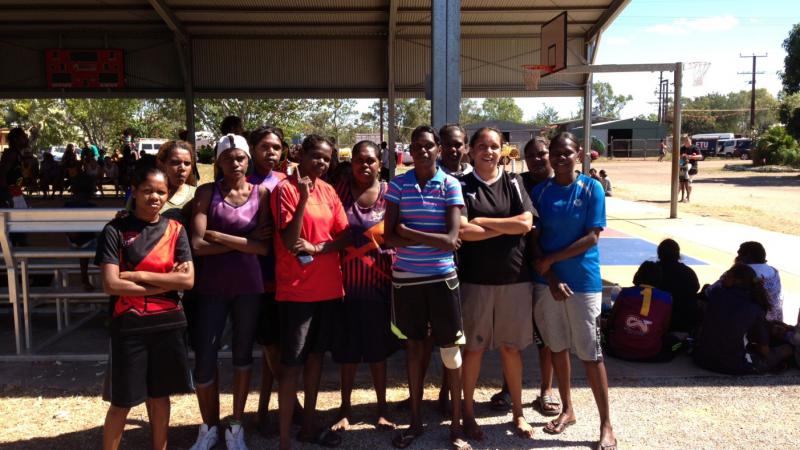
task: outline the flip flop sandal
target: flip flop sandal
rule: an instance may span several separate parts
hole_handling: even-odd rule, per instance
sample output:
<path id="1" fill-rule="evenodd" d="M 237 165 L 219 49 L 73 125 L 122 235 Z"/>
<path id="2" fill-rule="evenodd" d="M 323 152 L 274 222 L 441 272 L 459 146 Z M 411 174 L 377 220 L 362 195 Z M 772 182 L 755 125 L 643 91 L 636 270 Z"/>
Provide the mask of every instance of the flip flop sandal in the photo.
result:
<path id="1" fill-rule="evenodd" d="M 558 435 L 563 433 L 567 428 L 575 424 L 577 420 L 563 421 L 565 422 L 556 423 L 556 420 L 554 420 L 550 422 L 549 421 L 548 426 L 543 427 L 543 431 L 548 434 L 554 435 Z"/>
<path id="2" fill-rule="evenodd" d="M 342 442 L 342 438 L 339 434 L 328 429 L 323 429 L 314 437 L 304 437 L 299 434 L 298 433 L 297 440 L 303 443 L 313 443 L 313 444 L 328 448 L 335 448 L 340 446 Z"/>
<path id="3" fill-rule="evenodd" d="M 466 441 L 461 438 L 456 438 L 451 440 L 451 445 L 453 450 L 472 450 L 472 448 L 470 444 Z"/>
<path id="4" fill-rule="evenodd" d="M 540 414 L 544 416 L 558 416 L 561 412 L 561 404 L 558 398 L 552 395 L 543 395 L 545 396 L 540 396 L 535 399 L 532 404 L 532 408 Z M 548 405 L 554 405 L 557 409 L 547 409 L 544 407 Z"/>
<path id="5" fill-rule="evenodd" d="M 490 408 L 495 411 L 506 411 L 510 409 L 512 401 L 509 393 L 505 392 L 498 392 L 491 397 L 490 402 Z"/>
<path id="6" fill-rule="evenodd" d="M 414 434 L 407 429 L 398 432 L 392 440 L 392 445 L 396 448 L 400 449 L 404 449 L 410 446 L 419 436 L 419 435 Z"/>
<path id="7" fill-rule="evenodd" d="M 613 443 L 609 444 L 602 444 L 598 442 L 598 450 L 616 450 L 617 448 L 617 440 L 615 439 Z"/>

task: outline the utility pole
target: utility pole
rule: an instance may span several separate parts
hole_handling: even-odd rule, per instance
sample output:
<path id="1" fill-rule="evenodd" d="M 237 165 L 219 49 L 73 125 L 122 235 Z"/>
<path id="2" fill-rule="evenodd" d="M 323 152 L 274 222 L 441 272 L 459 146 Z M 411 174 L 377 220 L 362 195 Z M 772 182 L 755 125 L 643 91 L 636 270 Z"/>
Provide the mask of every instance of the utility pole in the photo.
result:
<path id="1" fill-rule="evenodd" d="M 752 58 L 752 72 L 738 72 L 739 75 L 751 75 L 752 77 L 750 82 L 751 86 L 751 94 L 750 117 L 750 131 L 752 132 L 755 128 L 755 109 L 756 87 L 756 74 L 764 74 L 764 72 L 757 72 L 756 68 L 757 64 L 757 58 L 763 58 L 768 56 L 768 54 L 760 55 L 753 54 L 749 55 L 744 55 L 740 54 L 740 58 Z"/>

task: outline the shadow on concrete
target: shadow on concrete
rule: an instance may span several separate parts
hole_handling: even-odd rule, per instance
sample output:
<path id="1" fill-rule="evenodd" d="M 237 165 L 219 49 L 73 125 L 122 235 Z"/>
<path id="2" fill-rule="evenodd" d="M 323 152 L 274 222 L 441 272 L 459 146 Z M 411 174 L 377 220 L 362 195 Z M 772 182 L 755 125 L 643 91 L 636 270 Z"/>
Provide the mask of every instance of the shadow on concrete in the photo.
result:
<path id="1" fill-rule="evenodd" d="M 754 187 L 800 187 L 800 175 L 788 176 L 772 176 L 758 175 L 760 176 L 738 177 L 721 177 L 697 178 L 693 180 L 693 184 L 720 184 L 737 186 Z"/>

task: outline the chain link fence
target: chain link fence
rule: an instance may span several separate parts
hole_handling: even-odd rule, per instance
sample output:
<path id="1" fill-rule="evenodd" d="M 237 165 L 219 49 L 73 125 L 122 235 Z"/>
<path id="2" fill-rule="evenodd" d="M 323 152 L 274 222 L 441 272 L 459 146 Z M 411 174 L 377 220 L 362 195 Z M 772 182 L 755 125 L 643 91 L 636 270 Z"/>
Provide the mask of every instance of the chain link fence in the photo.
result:
<path id="1" fill-rule="evenodd" d="M 612 138 L 607 148 L 607 156 L 614 158 L 618 157 L 631 158 L 639 158 L 643 159 L 660 157 L 660 150 L 659 150 L 661 139 L 614 139 Z M 668 157 L 671 152 L 671 142 L 665 140 L 666 147 L 665 152 Z"/>

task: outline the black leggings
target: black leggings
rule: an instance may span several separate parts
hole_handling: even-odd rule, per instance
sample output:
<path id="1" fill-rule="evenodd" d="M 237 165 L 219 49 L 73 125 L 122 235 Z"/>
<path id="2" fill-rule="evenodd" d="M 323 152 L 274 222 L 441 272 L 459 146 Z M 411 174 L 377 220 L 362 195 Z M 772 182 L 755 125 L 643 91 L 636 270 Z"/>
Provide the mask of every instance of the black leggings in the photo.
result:
<path id="1" fill-rule="evenodd" d="M 262 302 L 262 294 L 229 295 L 231 296 L 198 294 L 196 300 L 191 327 L 193 331 L 193 341 L 195 353 L 195 376 L 197 384 L 202 385 L 213 381 L 216 373 L 217 363 L 217 355 L 221 342 L 227 319 L 231 318 L 233 334 L 232 339 L 233 367 L 241 369 L 248 368 L 253 362 L 252 351 L 257 329 L 260 309 Z"/>

